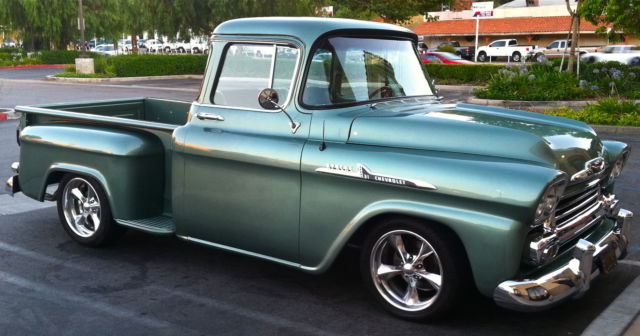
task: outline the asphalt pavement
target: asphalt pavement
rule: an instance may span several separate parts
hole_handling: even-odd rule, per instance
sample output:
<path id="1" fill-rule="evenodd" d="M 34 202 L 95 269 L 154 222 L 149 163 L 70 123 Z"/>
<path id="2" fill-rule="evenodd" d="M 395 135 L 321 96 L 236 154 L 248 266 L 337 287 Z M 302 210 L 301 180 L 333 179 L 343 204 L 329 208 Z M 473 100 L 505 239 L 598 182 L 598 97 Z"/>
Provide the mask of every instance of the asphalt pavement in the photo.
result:
<path id="1" fill-rule="evenodd" d="M 159 237 L 131 230 L 111 247 L 94 249 L 78 246 L 63 232 L 53 203 L 41 203 L 25 198 L 12 199 L 0 190 L 0 335 L 88 335 L 176 335 L 400 335 L 577 335 L 613 301 L 640 272 L 640 229 L 632 227 L 632 245 L 628 259 L 609 274 L 598 278 L 584 297 L 541 313 L 518 313 L 499 308 L 489 299 L 473 294 L 446 319 L 435 323 L 413 323 L 393 318 L 377 307 L 361 285 L 357 269 L 356 251 L 347 251 L 327 274 L 315 276 L 269 262 L 184 242 L 172 237 Z M 65 84 L 40 81 L 34 78 L 5 79 L 0 70 L 0 107 L 38 103 L 147 96 L 188 100 L 193 99 L 199 82 L 192 91 L 172 91 L 170 86 L 146 87 L 144 83 L 110 85 L 94 84 Z M 602 134 L 603 138 L 617 139 L 631 143 L 634 149 L 616 190 L 624 206 L 640 216 L 640 139 L 631 136 Z M 8 165 L 19 158 L 14 132 L 17 121 L 0 122 L 0 178 L 4 181 L 10 174 Z"/>

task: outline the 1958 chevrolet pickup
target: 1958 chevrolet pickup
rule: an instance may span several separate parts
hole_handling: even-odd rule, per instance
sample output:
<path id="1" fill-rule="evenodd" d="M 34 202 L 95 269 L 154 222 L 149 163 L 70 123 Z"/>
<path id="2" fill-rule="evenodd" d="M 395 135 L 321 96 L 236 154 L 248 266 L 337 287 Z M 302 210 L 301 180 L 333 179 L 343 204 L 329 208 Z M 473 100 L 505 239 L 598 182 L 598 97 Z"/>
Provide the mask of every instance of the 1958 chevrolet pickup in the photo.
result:
<path id="1" fill-rule="evenodd" d="M 526 311 L 540 310 L 585 293 L 594 277 L 609 272 L 626 253 L 632 214 L 622 208 L 612 191 L 631 149 L 625 143 L 601 140 L 588 125 L 573 120 L 515 110 L 463 104 L 441 104 L 431 80 L 419 64 L 416 35 L 406 29 L 387 24 L 350 20 L 306 18 L 256 18 L 227 21 L 216 28 L 201 92 L 194 103 L 145 98 L 17 107 L 22 116 L 17 134 L 21 161 L 12 165 L 16 175 L 6 183 L 11 193 L 20 192 L 38 201 L 57 201 L 58 215 L 66 232 L 81 245 L 98 246 L 114 240 L 126 227 L 166 235 L 261 258 L 314 273 L 325 272 L 347 244 L 361 250 L 360 267 L 364 282 L 380 305 L 393 314 L 408 319 L 436 318 L 463 300 L 464 289 L 471 285 L 503 307 Z M 50 185 L 58 185 L 56 192 L 46 193 Z"/>

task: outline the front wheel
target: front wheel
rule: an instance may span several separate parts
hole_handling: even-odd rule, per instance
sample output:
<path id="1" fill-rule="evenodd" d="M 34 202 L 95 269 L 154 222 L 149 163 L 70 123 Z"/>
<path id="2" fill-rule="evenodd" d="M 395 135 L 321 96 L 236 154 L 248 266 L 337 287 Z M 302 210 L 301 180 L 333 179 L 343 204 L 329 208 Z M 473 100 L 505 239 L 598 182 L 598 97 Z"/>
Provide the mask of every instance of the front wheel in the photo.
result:
<path id="1" fill-rule="evenodd" d="M 110 243 L 124 233 L 125 228 L 116 224 L 112 216 L 108 200 L 102 187 L 95 179 L 71 174 L 66 174 L 60 183 L 57 204 L 58 215 L 62 226 L 69 236 L 82 245 L 97 247 Z"/>
<path id="2" fill-rule="evenodd" d="M 463 248 L 455 236 L 444 229 L 415 220 L 406 218 L 399 218 L 386 221 L 367 237 L 361 257 L 361 274 L 367 287 L 384 309 L 399 317 L 412 320 L 434 319 L 441 316 L 455 306 L 467 288 L 468 278 L 468 265 Z"/>

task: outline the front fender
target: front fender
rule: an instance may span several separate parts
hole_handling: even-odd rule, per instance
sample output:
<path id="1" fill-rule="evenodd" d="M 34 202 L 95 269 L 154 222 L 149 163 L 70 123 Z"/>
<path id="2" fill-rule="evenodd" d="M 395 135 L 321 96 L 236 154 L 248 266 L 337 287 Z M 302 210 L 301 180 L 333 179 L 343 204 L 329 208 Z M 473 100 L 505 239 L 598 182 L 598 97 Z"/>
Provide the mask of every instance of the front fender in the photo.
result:
<path id="1" fill-rule="evenodd" d="M 324 259 L 316 266 L 302 266 L 305 270 L 316 273 L 322 272 L 328 268 L 347 242 L 356 231 L 370 220 L 378 216 L 386 214 L 404 215 L 423 219 L 428 222 L 447 227 L 456 233 L 462 242 L 470 262 L 475 282 L 479 290 L 486 295 L 491 295 L 497 284 L 515 274 L 518 269 L 520 259 L 512 257 L 522 255 L 522 248 L 527 230 L 527 226 L 508 218 L 456 208 L 401 200 L 387 200 L 370 204 L 359 212 L 344 228 L 333 243 Z"/>

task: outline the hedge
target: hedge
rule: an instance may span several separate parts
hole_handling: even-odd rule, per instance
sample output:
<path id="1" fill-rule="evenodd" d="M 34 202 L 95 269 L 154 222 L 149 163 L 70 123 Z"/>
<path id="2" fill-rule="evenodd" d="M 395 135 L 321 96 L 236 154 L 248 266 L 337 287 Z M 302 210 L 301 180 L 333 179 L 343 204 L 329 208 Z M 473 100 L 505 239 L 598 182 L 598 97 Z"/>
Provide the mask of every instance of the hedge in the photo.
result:
<path id="1" fill-rule="evenodd" d="M 36 58 L 40 60 L 42 64 L 75 64 L 75 59 L 80 57 L 82 51 L 70 50 L 46 50 L 38 52 Z M 99 58 L 103 56 L 92 52 L 88 52 L 89 56 L 93 58 Z"/>
<path id="2" fill-rule="evenodd" d="M 505 65 L 477 64 L 458 65 L 456 64 L 424 64 L 424 68 L 428 73 L 431 78 L 435 80 L 437 84 L 486 84 L 491 79 L 492 75 L 497 74 L 500 69 L 504 69 Z"/>
<path id="3" fill-rule="evenodd" d="M 103 72 L 101 70 L 108 74 L 119 77 L 152 76 L 171 75 L 194 74 L 204 74 L 207 60 L 207 55 L 122 55 L 116 56 L 108 57 L 96 62 L 96 72 Z"/>
<path id="4" fill-rule="evenodd" d="M 594 104 L 591 104 L 582 110 L 573 110 L 567 107 L 562 107 L 557 109 L 544 111 L 547 114 L 564 117 L 579 120 L 589 124 L 598 125 L 633 126 L 640 126 L 640 103 L 632 101 L 619 100 L 615 98 L 611 98 L 601 100 Z"/>

